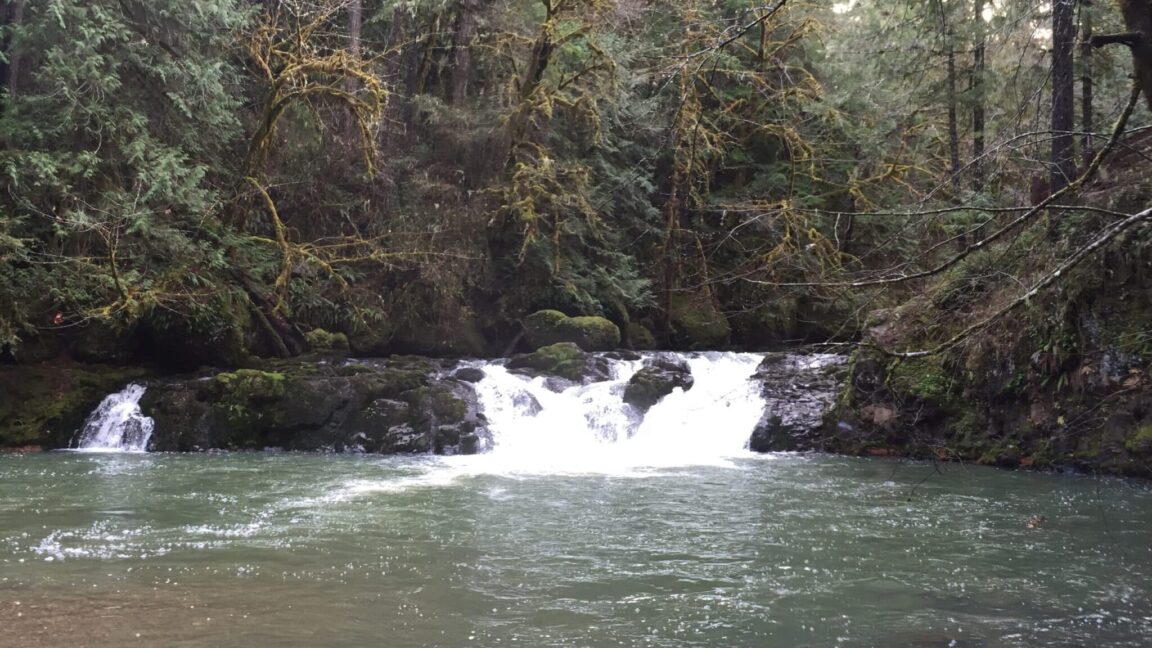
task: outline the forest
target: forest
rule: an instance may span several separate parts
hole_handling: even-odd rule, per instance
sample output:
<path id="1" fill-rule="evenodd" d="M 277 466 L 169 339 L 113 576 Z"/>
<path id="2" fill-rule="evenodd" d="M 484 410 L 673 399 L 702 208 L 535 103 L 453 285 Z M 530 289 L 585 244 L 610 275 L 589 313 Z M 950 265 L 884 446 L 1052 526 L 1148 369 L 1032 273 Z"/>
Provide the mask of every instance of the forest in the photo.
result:
<path id="1" fill-rule="evenodd" d="M 0 648 L 141 646 L 547 648 L 1148 646 L 1152 626 L 1152 0 L 0 0 L 0 483 Z"/>
<path id="2" fill-rule="evenodd" d="M 15 403 L 95 384 L 85 371 L 187 372 L 202 366 L 240 368 L 335 348 L 359 356 L 495 357 L 524 350 L 523 321 L 541 309 L 608 319 L 630 349 L 789 349 L 807 345 L 853 353 L 851 385 L 840 401 L 852 435 L 832 431 L 817 445 L 836 451 L 968 458 L 1006 465 L 1079 464 L 1144 475 L 1152 455 L 1152 393 L 1146 373 L 1152 350 L 1148 160 L 1152 95 L 1152 5 L 1146 0 L 850 0 L 700 1 L 694 0 L 6 0 L 0 8 L 0 164 L 7 190 L 0 197 L 0 346 L 9 444 L 35 440 L 48 419 L 19 412 Z"/>

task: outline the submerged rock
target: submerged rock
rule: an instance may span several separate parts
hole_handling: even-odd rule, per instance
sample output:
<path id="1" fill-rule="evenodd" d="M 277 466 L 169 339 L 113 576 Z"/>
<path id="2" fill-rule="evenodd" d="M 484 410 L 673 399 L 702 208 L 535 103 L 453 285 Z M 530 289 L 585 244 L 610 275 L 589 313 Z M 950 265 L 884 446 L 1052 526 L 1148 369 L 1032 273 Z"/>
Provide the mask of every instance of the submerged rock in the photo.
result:
<path id="1" fill-rule="evenodd" d="M 762 394 L 766 402 L 765 413 L 755 428 L 749 442 L 749 448 L 756 452 L 813 450 L 821 447 L 826 415 L 832 411 L 841 382 L 841 377 L 846 359 L 840 356 L 822 355 L 808 356 L 785 354 L 770 354 L 762 361 L 752 379 L 762 383 Z"/>
<path id="2" fill-rule="evenodd" d="M 669 355 L 661 355 L 648 360 L 643 368 L 636 372 L 629 381 L 624 391 L 623 400 L 642 411 L 646 411 L 678 387 L 686 391 L 692 388 L 694 381 L 689 365 L 685 360 Z"/>
<path id="3" fill-rule="evenodd" d="M 619 328 L 606 318 L 593 316 L 570 317 L 559 311 L 551 310 L 542 310 L 534 313 L 525 318 L 523 323 L 527 341 L 536 350 L 559 343 L 572 343 L 585 351 L 608 351 L 620 347 L 621 335 Z"/>
<path id="4" fill-rule="evenodd" d="M 408 357 L 390 361 L 334 367 L 307 364 L 278 366 L 276 371 L 239 370 L 205 378 L 170 381 L 151 386 L 140 403 L 143 412 L 157 421 L 151 449 L 165 451 L 277 448 L 304 451 L 453 454 L 482 451 L 490 438 L 471 384 L 445 377 L 427 360 Z"/>

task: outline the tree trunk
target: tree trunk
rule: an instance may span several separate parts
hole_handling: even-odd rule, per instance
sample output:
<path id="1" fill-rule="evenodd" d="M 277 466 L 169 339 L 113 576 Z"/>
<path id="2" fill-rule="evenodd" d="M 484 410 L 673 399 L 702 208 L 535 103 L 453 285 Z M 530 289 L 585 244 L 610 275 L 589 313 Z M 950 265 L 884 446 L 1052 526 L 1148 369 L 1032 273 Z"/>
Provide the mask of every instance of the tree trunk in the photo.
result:
<path id="1" fill-rule="evenodd" d="M 954 198 L 960 193 L 960 164 L 957 106 L 957 82 L 953 33 L 944 0 L 936 0 L 936 6 L 939 14 L 940 26 L 940 35 L 942 39 L 945 53 L 946 71 L 946 98 L 948 139 L 950 168 L 950 181 Z"/>
<path id="2" fill-rule="evenodd" d="M 465 99 L 471 75 L 471 42 L 475 35 L 477 29 L 481 4 L 481 0 L 458 0 L 453 35 L 450 78 L 447 90 L 448 103 L 459 104 Z"/>
<path id="3" fill-rule="evenodd" d="M 972 135 L 973 189 L 978 192 L 983 190 L 985 180 L 983 158 L 985 150 L 985 62 L 986 38 L 983 14 L 986 0 L 974 0 L 974 17 L 977 27 L 977 38 L 973 53 L 973 64 L 970 80 L 970 86 L 972 98 Z"/>
<path id="4" fill-rule="evenodd" d="M 1073 54 L 1076 31 L 1075 22 L 1075 0 L 1054 0 L 1053 4 L 1052 101 L 1052 133 L 1050 190 L 1055 193 L 1065 187 L 1075 177 L 1075 144 L 1073 131 L 1075 127 L 1074 83 L 1075 79 Z"/>
<path id="5" fill-rule="evenodd" d="M 350 57 L 355 60 L 359 60 L 361 56 L 361 43 L 363 19 L 363 9 L 362 0 L 349 0 L 348 7 L 348 26 L 349 42 L 348 49 Z M 350 114 L 346 128 L 348 141 L 355 141 L 360 135 L 359 127 L 354 114 Z M 345 90 L 350 94 L 354 94 L 360 86 L 354 77 L 348 77 L 345 82 Z"/>
<path id="6" fill-rule="evenodd" d="M 517 99 L 518 103 L 508 123 L 509 153 L 507 167 L 514 168 L 518 150 L 527 139 L 530 119 L 535 110 L 534 95 L 543 80 L 546 71 L 551 62 L 554 48 L 553 38 L 556 27 L 556 17 L 550 13 L 541 27 L 533 46 L 520 83 Z"/>
<path id="7" fill-rule="evenodd" d="M 1081 97 L 1081 111 L 1082 151 L 1083 163 L 1086 168 L 1094 155 L 1092 137 L 1094 126 L 1093 101 L 1093 65 L 1091 40 L 1093 35 L 1092 8 L 1089 3 L 1081 1 L 1081 41 L 1080 45 Z"/>
<path id="8" fill-rule="evenodd" d="M 1126 26 L 1129 31 L 1140 34 L 1131 47 L 1136 75 L 1140 84 L 1148 106 L 1152 111 L 1152 0 L 1119 0 L 1122 10 Z"/>
<path id="9" fill-rule="evenodd" d="M 21 58 L 16 37 L 14 31 L 22 23 L 25 0 L 13 0 L 0 8 L 0 27 L 3 35 L 0 44 L 2 51 L 0 57 L 0 91 L 5 91 L 8 99 L 16 95 Z"/>

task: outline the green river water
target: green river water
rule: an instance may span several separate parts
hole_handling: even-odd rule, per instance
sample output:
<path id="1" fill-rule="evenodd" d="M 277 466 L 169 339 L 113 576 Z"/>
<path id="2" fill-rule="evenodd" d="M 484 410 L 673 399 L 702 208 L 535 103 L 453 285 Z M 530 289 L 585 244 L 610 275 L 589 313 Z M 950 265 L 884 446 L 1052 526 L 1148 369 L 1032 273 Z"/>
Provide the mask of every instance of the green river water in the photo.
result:
<path id="1" fill-rule="evenodd" d="M 401 647 L 974 646 L 1145 646 L 1152 643 L 1152 490 L 1144 482 L 1007 472 L 975 467 L 790 455 L 736 458 L 722 464 L 580 474 L 506 471 L 482 458 L 394 458 L 280 454 L 56 454 L 0 457 L 0 647 L 85 646 Z M 1037 514 L 1047 518 L 1037 529 L 1027 526 Z"/>

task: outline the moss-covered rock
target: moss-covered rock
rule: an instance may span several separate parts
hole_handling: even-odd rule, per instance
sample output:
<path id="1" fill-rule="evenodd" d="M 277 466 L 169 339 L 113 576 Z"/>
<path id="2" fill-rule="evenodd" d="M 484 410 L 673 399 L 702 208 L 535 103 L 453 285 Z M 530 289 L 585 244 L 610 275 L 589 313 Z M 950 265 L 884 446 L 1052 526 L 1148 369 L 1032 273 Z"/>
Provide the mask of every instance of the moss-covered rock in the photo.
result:
<path id="1" fill-rule="evenodd" d="M 527 341 L 535 349 L 563 342 L 574 343 L 585 351 L 608 351 L 619 347 L 621 338 L 620 330 L 615 324 L 603 317 L 591 316 L 569 317 L 560 311 L 544 310 L 533 313 L 524 319 L 524 325 Z"/>
<path id="2" fill-rule="evenodd" d="M 509 360 L 507 367 L 511 370 L 532 375 L 542 375 L 554 376 L 577 382 L 583 382 L 606 379 L 608 369 L 599 361 L 572 342 L 562 342 L 540 348 L 533 353 L 518 355 Z"/>
<path id="3" fill-rule="evenodd" d="M 621 338 L 620 330 L 617 326 L 606 318 L 595 316 L 572 317 L 567 323 L 565 328 L 571 330 L 575 344 L 588 351 L 608 351 L 619 347 Z"/>
<path id="4" fill-rule="evenodd" d="M 533 313 L 524 318 L 523 325 L 527 341 L 534 349 L 562 342 L 572 342 L 561 331 L 562 325 L 570 318 L 565 314 L 556 310 L 542 310 Z"/>
<path id="5" fill-rule="evenodd" d="M 677 293 L 672 297 L 669 314 L 671 343 L 680 348 L 695 349 L 718 349 L 726 347 L 730 342 L 731 328 L 726 318 L 719 310 L 707 289 L 693 292 Z"/>
<path id="6" fill-rule="evenodd" d="M 399 357 L 385 361 L 372 361 L 339 367 L 313 363 L 270 362 L 275 371 L 243 370 L 218 374 L 206 379 L 164 381 L 153 386 L 140 402 L 143 412 L 157 420 L 153 441 L 156 450 L 257 449 L 272 447 L 303 451 L 369 452 L 382 453 L 434 452 L 448 454 L 480 451 L 486 445 L 487 433 L 471 385 L 448 378 L 439 378 L 441 371 L 436 364 L 422 357 Z"/>
<path id="7" fill-rule="evenodd" d="M 346 334 L 339 332 L 331 332 L 318 328 L 308 332 L 305 336 L 307 341 L 311 349 L 316 352 L 325 353 L 347 353 L 350 349 L 350 345 L 349 340 Z"/>
<path id="8" fill-rule="evenodd" d="M 623 395 L 623 400 L 642 411 L 646 411 L 677 388 L 687 391 L 692 388 L 694 381 L 689 365 L 684 360 L 669 356 L 659 356 L 650 360 L 629 379 Z"/>
<path id="9" fill-rule="evenodd" d="M 285 374 L 278 372 L 271 372 L 252 369 L 241 369 L 236 371 L 217 374 L 213 379 L 218 392 L 220 401 L 233 404 L 270 403 L 280 400 L 285 394 Z"/>

